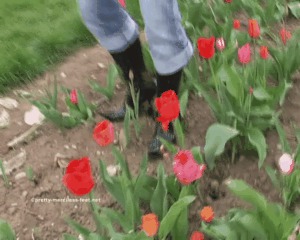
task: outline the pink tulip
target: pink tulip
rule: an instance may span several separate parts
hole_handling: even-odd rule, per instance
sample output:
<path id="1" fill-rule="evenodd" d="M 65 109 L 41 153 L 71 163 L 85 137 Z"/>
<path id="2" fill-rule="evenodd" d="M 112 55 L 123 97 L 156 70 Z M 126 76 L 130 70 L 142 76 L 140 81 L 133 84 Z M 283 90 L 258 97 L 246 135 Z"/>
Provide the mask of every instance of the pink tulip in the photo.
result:
<path id="1" fill-rule="evenodd" d="M 238 56 L 239 60 L 242 64 L 246 64 L 250 62 L 251 60 L 251 51 L 250 44 L 248 43 L 246 44 L 240 48 L 238 50 Z"/>
<path id="2" fill-rule="evenodd" d="M 191 151 L 187 150 L 180 150 L 176 155 L 174 159 L 173 168 L 175 174 L 180 183 L 184 185 L 188 185 L 194 181 L 202 177 L 204 171 L 205 171 L 206 167 L 204 164 L 200 164 L 200 165 L 195 161 Z"/>
<path id="3" fill-rule="evenodd" d="M 291 155 L 286 153 L 284 153 L 280 158 L 278 164 L 279 162 L 279 167 L 282 173 L 285 174 L 289 174 L 293 171 L 294 167 L 294 163 L 295 164 L 293 159 Z"/>
<path id="4" fill-rule="evenodd" d="M 225 47 L 225 42 L 223 38 L 217 38 L 216 41 L 216 47 L 219 51 L 223 51 L 223 50 Z"/>
<path id="5" fill-rule="evenodd" d="M 126 4 L 125 0 L 119 0 L 120 5 L 124 8 L 126 8 Z"/>
<path id="6" fill-rule="evenodd" d="M 73 89 L 70 94 L 70 99 L 73 104 L 77 104 L 78 103 L 77 92 L 75 89 Z"/>

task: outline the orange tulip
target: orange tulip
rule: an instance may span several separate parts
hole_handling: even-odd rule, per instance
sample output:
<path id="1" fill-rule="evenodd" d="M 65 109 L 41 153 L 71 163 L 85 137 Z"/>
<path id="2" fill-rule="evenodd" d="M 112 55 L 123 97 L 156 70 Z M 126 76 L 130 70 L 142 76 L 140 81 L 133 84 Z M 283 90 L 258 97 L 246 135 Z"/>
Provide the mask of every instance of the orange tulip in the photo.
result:
<path id="1" fill-rule="evenodd" d="M 155 236 L 157 232 L 159 227 L 159 223 L 158 219 L 156 215 L 152 213 L 142 216 L 142 229 L 146 234 L 147 236 L 151 237 Z"/>
<path id="2" fill-rule="evenodd" d="M 214 212 L 212 208 L 213 207 L 207 206 L 205 207 L 201 210 L 200 215 L 201 219 L 206 222 L 211 222 L 214 218 Z"/>

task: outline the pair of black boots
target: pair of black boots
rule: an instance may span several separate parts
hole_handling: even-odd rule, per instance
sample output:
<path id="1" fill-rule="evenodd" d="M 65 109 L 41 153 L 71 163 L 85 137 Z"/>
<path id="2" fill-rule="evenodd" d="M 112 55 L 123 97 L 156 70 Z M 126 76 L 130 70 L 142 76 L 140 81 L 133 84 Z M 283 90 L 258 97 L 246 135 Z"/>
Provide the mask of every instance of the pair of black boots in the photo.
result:
<path id="1" fill-rule="evenodd" d="M 139 107 L 140 111 L 144 111 L 143 106 L 146 102 L 152 107 L 151 103 L 155 96 L 160 97 L 163 92 L 170 90 L 174 90 L 178 97 L 179 86 L 182 73 L 182 69 L 171 75 L 165 75 L 163 76 L 157 73 L 156 81 L 158 85 L 155 85 L 154 80 L 150 74 L 146 70 L 142 52 L 141 43 L 138 37 L 137 40 L 121 53 L 110 53 L 115 61 L 122 71 L 123 77 L 127 85 L 126 98 L 121 108 L 115 112 L 105 113 L 100 114 L 112 122 L 121 121 L 124 119 L 126 112 L 126 103 L 129 107 L 134 108 L 133 100 L 130 91 L 130 85 L 131 81 L 129 75 L 130 69 L 133 74 L 133 86 L 135 93 L 139 93 Z M 174 132 L 174 128 L 172 123 L 170 123 L 168 132 L 163 131 L 160 123 L 156 121 L 156 124 L 154 136 L 148 147 L 148 155 L 151 157 L 158 157 L 162 155 L 160 149 L 162 144 L 158 137 L 160 137 L 170 142 L 175 143 L 176 139 Z M 157 117 L 157 112 L 153 115 Z"/>

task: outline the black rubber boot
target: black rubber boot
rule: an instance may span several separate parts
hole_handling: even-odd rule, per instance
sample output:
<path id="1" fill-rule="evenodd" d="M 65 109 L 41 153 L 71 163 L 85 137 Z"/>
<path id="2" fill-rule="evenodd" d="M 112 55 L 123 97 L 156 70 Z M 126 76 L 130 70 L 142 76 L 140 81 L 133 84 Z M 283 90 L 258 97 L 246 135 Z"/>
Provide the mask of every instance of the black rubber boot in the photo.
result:
<path id="1" fill-rule="evenodd" d="M 169 128 L 167 132 L 163 130 L 160 122 L 156 122 L 156 124 L 154 136 L 148 147 L 148 155 L 152 158 L 161 157 L 162 155 L 160 148 L 161 148 L 162 144 L 158 137 L 160 137 L 170 142 L 175 144 L 176 142 L 176 137 L 174 131 L 174 127 L 172 121 L 169 125 Z M 179 89 L 179 87 L 182 73 L 182 69 L 172 75 L 164 76 L 158 74 L 157 83 L 157 97 L 161 96 L 163 92 L 170 90 L 174 90 L 178 97 Z"/>
<path id="2" fill-rule="evenodd" d="M 156 86 L 151 75 L 146 71 L 146 69 L 143 57 L 141 45 L 139 38 L 137 40 L 132 44 L 124 51 L 120 53 L 110 53 L 117 64 L 121 69 L 123 74 L 123 78 L 126 83 L 127 87 L 126 96 L 125 100 L 121 108 L 114 112 L 106 113 L 99 113 L 104 117 L 113 122 L 118 121 L 123 121 L 126 113 L 126 104 L 133 109 L 134 109 L 133 99 L 132 98 L 129 85 L 131 82 L 129 75 L 131 69 L 133 73 L 133 85 L 135 94 L 139 93 L 139 109 L 141 113 L 145 109 L 143 104 L 147 102 L 149 103 L 148 106 L 151 107 L 151 102 L 156 92 Z"/>

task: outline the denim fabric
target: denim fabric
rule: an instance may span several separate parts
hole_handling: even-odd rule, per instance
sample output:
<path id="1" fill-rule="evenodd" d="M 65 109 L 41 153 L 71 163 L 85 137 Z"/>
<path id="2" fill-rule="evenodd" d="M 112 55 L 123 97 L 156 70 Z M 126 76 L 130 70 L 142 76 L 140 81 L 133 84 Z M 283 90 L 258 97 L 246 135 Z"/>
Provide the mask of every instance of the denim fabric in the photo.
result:
<path id="1" fill-rule="evenodd" d="M 168 75 L 176 72 L 188 63 L 193 54 L 193 47 L 181 23 L 181 15 L 178 6 L 177 0 L 140 0 L 140 5 L 145 25 L 145 31 L 156 70 L 160 75 Z M 78 0 L 82 18 L 85 24 L 90 31 L 98 40 L 101 46 L 105 48 L 112 53 L 124 51 L 127 47 L 137 39 L 139 35 L 138 25 L 130 16 L 125 9 L 121 7 L 117 0 Z"/>

